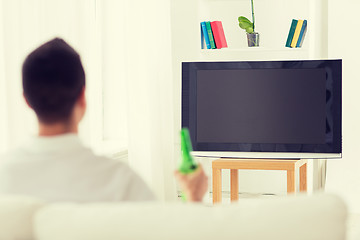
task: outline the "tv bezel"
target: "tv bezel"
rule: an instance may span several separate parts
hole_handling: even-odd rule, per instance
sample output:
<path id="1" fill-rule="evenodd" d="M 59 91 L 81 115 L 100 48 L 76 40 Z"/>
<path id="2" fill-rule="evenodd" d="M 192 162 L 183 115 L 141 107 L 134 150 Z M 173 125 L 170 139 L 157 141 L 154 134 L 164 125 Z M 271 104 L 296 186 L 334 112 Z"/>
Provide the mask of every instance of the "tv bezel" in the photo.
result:
<path id="1" fill-rule="evenodd" d="M 294 159 L 321 159 L 342 158 L 342 129 L 341 125 L 342 113 L 342 59 L 336 59 L 332 60 L 326 59 L 322 60 L 299 60 L 277 61 L 235 61 L 213 62 L 183 62 L 182 65 L 182 123 L 182 127 L 189 128 L 194 150 L 192 153 L 194 156 L 209 157 L 240 158 L 261 158 Z M 280 69 L 278 68 L 287 69 L 318 68 L 325 68 L 327 75 L 331 74 L 334 102 L 332 108 L 332 116 L 339 116 L 334 119 L 334 124 L 332 148 L 331 152 L 298 152 L 262 151 L 253 151 L 249 152 L 236 150 L 208 149 L 199 149 L 196 139 L 196 128 L 190 124 L 190 120 L 191 116 L 190 111 L 194 111 L 190 106 L 191 98 L 196 97 L 196 73 L 198 70 L 251 69 Z M 236 143 L 234 144 L 247 144 L 245 143 Z M 234 143 L 227 143 L 230 145 Z"/>

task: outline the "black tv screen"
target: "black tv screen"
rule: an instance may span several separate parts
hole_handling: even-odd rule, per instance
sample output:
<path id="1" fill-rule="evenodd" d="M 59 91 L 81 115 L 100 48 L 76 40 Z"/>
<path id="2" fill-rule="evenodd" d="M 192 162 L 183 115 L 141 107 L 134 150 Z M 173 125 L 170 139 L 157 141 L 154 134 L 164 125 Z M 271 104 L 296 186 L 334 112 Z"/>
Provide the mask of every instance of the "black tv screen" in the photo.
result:
<path id="1" fill-rule="evenodd" d="M 182 67 L 182 127 L 189 128 L 194 151 L 211 156 L 211 152 L 218 152 L 222 157 L 227 152 L 290 153 L 299 153 L 291 156 L 298 158 L 302 157 L 301 153 L 316 153 L 312 158 L 320 157 L 316 154 L 326 154 L 326 158 L 337 157 L 341 154 L 341 94 L 342 64 L 341 60 L 313 60 L 309 61 L 268 61 L 246 62 L 183 62 Z"/>

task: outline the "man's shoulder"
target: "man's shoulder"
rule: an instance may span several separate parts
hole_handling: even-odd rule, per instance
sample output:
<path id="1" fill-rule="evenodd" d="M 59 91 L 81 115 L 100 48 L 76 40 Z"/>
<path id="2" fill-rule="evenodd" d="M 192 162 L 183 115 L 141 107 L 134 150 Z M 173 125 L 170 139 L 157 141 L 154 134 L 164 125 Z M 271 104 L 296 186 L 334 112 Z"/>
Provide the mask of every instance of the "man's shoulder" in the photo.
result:
<path id="1" fill-rule="evenodd" d="M 104 173 L 111 184 L 116 189 L 116 199 L 126 201 L 151 201 L 156 199 L 155 195 L 144 181 L 128 164 L 117 159 L 113 159 L 105 156 L 94 155 L 94 161 L 91 167 L 93 171 L 99 171 L 98 173 L 99 178 L 101 175 L 105 178 Z"/>
<path id="2" fill-rule="evenodd" d="M 95 153 L 91 152 L 89 154 L 90 157 L 88 158 L 89 162 L 89 164 L 95 164 L 92 166 L 96 167 L 103 166 L 104 168 L 107 167 L 114 169 L 112 170 L 120 171 L 124 171 L 133 173 L 132 169 L 129 167 L 127 163 L 107 156 L 94 154 Z"/>
<path id="3" fill-rule="evenodd" d="M 105 172 L 110 177 L 120 178 L 124 181 L 138 178 L 138 176 L 128 164 L 128 163 L 118 159 L 103 155 L 99 155 L 95 154 L 92 150 L 88 149 L 88 151 L 84 151 L 81 156 L 74 156 L 74 159 L 77 158 L 76 160 L 85 166 L 94 171 L 99 172 Z"/>
<path id="4" fill-rule="evenodd" d="M 21 156 L 27 155 L 25 154 L 27 153 L 23 150 L 25 149 L 17 148 L 16 149 L 12 149 L 8 151 L 4 152 L 0 154 L 0 165 L 15 161 L 21 158 Z"/>
<path id="5" fill-rule="evenodd" d="M 48 164 L 73 167 L 83 172 L 86 171 L 91 172 L 95 171 L 99 173 L 106 171 L 110 175 L 120 173 L 125 176 L 134 174 L 131 168 L 125 162 L 102 155 L 97 155 L 89 148 L 82 146 L 70 151 L 63 151 L 59 150 L 53 151 L 34 151 L 26 147 L 20 146 L 7 152 L 0 154 L 0 167 L 10 166 L 14 167 L 15 166 L 32 165 L 30 166 Z"/>

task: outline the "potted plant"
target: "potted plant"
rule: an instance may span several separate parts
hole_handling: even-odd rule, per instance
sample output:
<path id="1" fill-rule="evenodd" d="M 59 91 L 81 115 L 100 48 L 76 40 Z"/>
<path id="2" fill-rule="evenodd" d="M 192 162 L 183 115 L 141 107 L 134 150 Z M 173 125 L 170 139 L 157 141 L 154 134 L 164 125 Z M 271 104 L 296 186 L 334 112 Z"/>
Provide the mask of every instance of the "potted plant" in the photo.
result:
<path id="1" fill-rule="evenodd" d="M 249 47 L 254 47 L 254 46 L 258 47 L 259 45 L 259 35 L 256 31 L 255 33 L 255 24 L 254 9 L 253 0 L 251 0 L 252 16 L 252 22 L 247 18 L 243 16 L 238 17 L 239 27 L 245 30 L 247 34 L 248 44 Z"/>

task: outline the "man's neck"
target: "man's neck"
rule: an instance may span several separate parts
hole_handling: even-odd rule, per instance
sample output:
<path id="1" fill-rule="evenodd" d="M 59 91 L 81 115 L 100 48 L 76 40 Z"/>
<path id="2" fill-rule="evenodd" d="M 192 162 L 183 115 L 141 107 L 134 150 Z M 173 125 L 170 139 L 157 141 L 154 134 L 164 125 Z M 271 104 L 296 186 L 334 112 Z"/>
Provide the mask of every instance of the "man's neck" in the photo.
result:
<path id="1" fill-rule="evenodd" d="M 73 124 L 59 123 L 50 124 L 46 124 L 39 122 L 39 133 L 38 131 L 39 136 L 53 136 L 70 133 L 76 134 L 78 133 L 78 129 L 77 125 Z"/>

